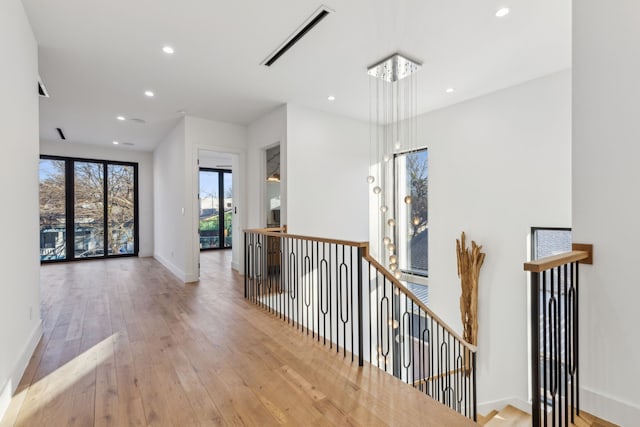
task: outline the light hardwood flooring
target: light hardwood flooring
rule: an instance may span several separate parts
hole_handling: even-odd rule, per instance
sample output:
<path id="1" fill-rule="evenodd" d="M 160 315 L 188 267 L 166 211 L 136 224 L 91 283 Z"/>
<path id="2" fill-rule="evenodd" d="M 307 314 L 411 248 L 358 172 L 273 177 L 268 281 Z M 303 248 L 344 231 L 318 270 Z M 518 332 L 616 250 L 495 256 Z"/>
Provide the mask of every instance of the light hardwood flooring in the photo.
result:
<path id="1" fill-rule="evenodd" d="M 41 310 L 44 334 L 0 426 L 147 426 L 270 425 L 463 426 L 474 424 L 407 385 L 372 366 L 360 367 L 242 298 L 243 278 L 230 270 L 230 251 L 202 253 L 202 280 L 196 284 L 183 284 L 155 260 L 148 258 L 131 258 L 46 265 L 41 268 Z"/>

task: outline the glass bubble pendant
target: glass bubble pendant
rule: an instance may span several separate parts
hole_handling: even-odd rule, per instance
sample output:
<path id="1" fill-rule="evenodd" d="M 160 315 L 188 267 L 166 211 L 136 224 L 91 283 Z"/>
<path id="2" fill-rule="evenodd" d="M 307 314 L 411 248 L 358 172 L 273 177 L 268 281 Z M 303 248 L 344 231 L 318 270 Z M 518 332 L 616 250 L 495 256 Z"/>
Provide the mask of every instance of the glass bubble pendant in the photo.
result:
<path id="1" fill-rule="evenodd" d="M 381 187 L 377 186 L 376 185 L 373 189 L 373 193 L 376 194 L 380 194 L 382 191 Z"/>
<path id="2" fill-rule="evenodd" d="M 411 204 L 412 202 L 412 197 L 410 196 L 405 196 L 404 201 L 407 204 Z"/>
<path id="3" fill-rule="evenodd" d="M 375 178 L 374 177 L 370 175 L 370 176 L 367 177 L 367 181 L 370 185 L 371 184 L 375 181 Z"/>

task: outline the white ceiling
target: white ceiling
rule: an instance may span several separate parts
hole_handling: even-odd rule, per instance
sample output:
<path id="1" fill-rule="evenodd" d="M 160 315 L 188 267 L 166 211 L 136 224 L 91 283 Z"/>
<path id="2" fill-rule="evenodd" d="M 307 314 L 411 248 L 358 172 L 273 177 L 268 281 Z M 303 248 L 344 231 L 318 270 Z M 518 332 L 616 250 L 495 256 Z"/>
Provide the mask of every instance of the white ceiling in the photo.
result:
<path id="1" fill-rule="evenodd" d="M 52 97 L 41 101 L 41 138 L 58 140 L 55 127 L 62 127 L 69 141 L 111 145 L 113 140 L 135 143 L 134 149 L 152 150 L 181 117 L 178 109 L 199 117 L 242 124 L 248 124 L 276 106 L 288 102 L 368 121 L 369 83 L 365 67 L 398 50 L 425 63 L 419 74 L 419 113 L 431 110 L 571 67 L 571 0 L 327 0 L 324 4 L 334 11 L 270 68 L 258 65 L 321 5 L 320 0 L 180 0 L 118 0 L 98 1 L 76 0 L 23 0 L 39 45 L 40 74 Z M 116 121 L 118 115 L 146 120 L 146 124 Z M 507 5 L 512 11 L 506 18 L 495 18 L 496 10 Z M 169 57 L 160 50 L 167 43 L 177 51 Z M 142 94 L 149 88 L 157 94 L 152 100 Z M 452 95 L 444 92 L 449 86 L 457 89 Z M 328 94 L 336 95 L 334 103 L 327 100 Z"/>

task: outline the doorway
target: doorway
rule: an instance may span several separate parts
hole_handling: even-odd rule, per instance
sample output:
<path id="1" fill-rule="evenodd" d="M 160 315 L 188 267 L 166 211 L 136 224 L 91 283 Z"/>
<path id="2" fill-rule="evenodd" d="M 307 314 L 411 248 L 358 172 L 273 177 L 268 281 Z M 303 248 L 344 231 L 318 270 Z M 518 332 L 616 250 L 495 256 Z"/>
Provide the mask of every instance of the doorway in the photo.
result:
<path id="1" fill-rule="evenodd" d="M 232 170 L 201 167 L 199 171 L 199 237 L 201 250 L 228 249 L 232 248 L 233 233 L 232 229 L 233 219 L 233 179 Z"/>

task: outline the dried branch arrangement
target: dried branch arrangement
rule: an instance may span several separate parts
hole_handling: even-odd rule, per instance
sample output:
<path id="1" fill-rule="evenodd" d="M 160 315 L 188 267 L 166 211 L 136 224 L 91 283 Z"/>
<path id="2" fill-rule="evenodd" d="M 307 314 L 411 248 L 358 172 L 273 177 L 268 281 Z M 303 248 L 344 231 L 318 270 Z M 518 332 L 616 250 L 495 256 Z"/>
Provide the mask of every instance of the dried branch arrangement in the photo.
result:
<path id="1" fill-rule="evenodd" d="M 472 241 L 470 251 L 466 246 L 465 233 L 462 231 L 461 238 L 456 240 L 458 275 L 461 280 L 461 289 L 460 306 L 464 340 L 473 345 L 477 345 L 478 321 L 478 284 L 480 269 L 483 263 L 486 254 L 481 252 L 482 246 L 478 246 L 475 241 Z"/>

